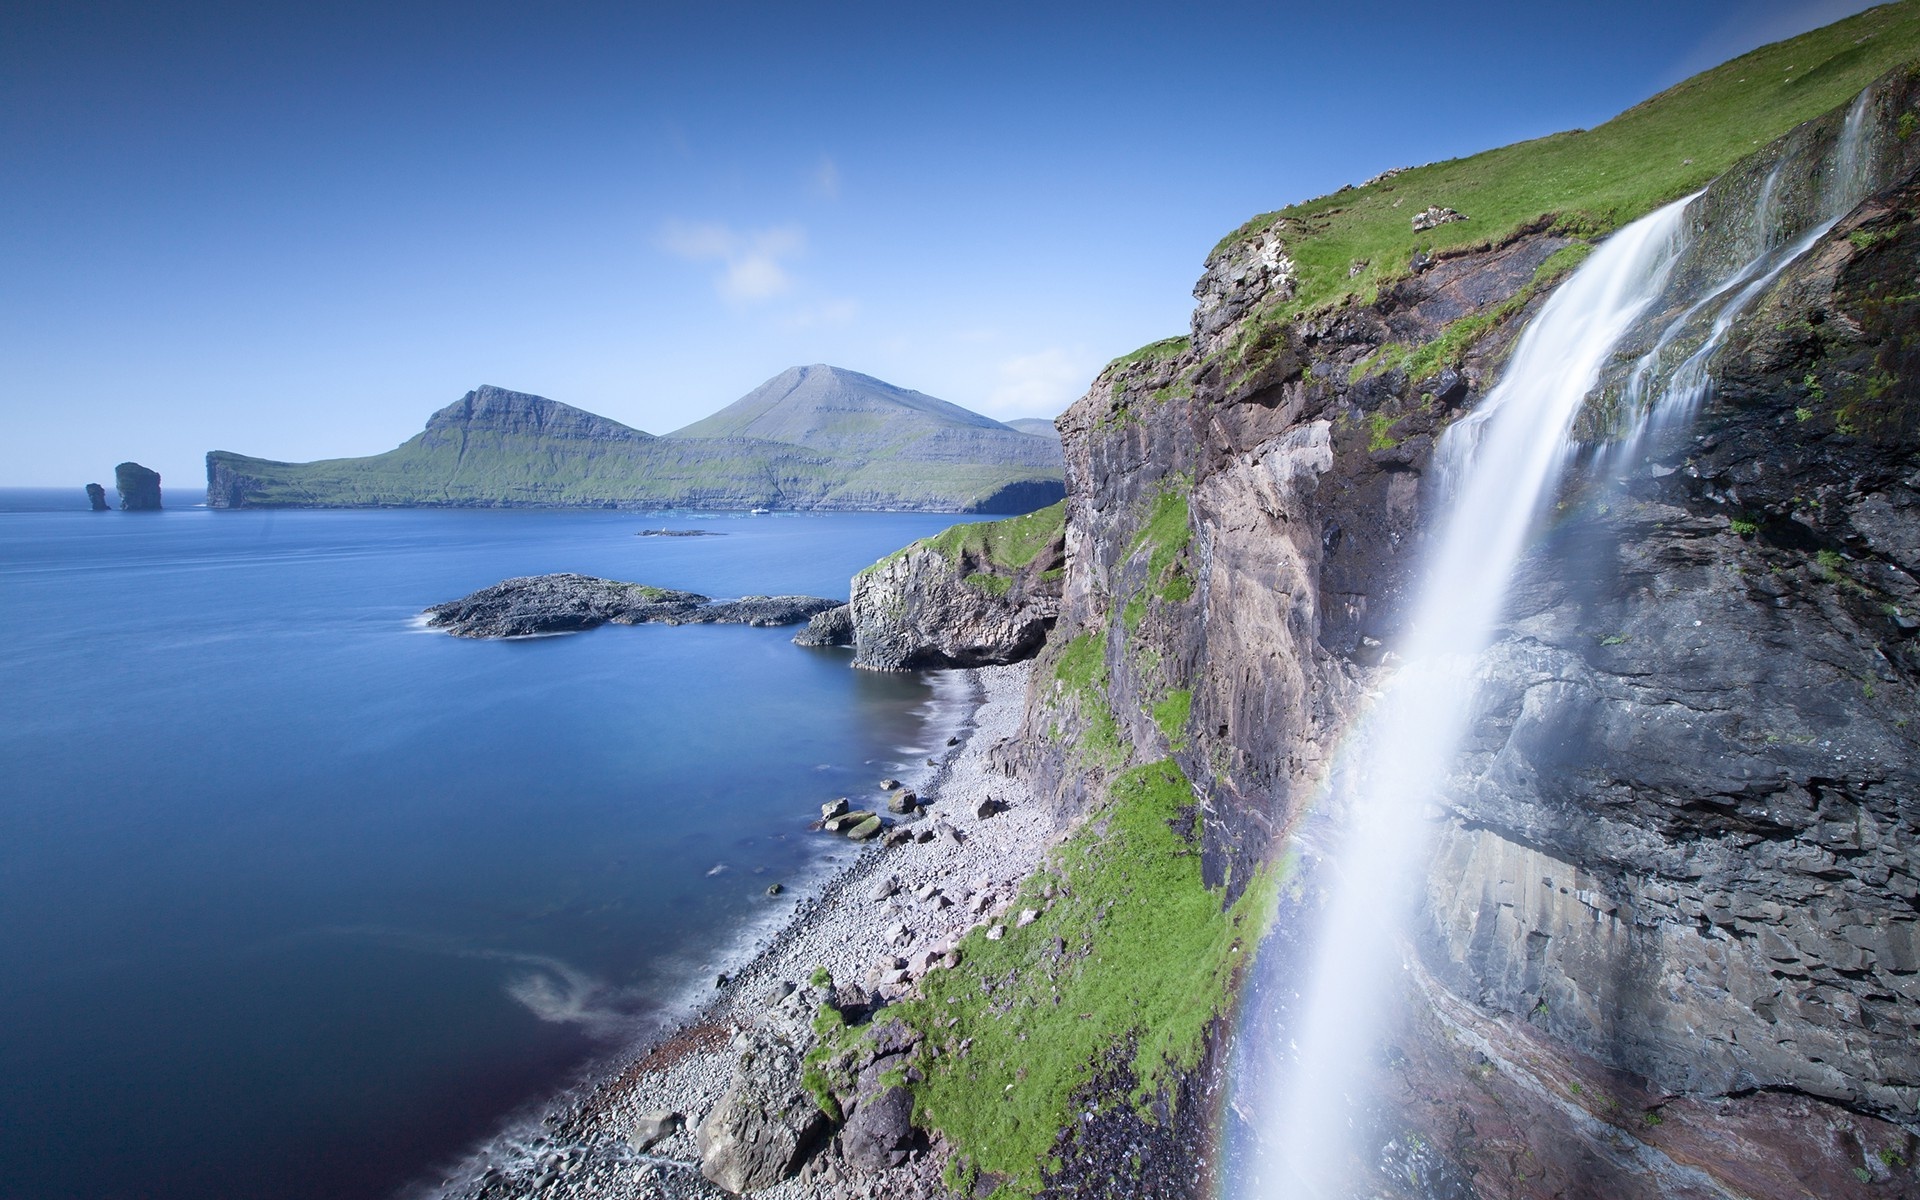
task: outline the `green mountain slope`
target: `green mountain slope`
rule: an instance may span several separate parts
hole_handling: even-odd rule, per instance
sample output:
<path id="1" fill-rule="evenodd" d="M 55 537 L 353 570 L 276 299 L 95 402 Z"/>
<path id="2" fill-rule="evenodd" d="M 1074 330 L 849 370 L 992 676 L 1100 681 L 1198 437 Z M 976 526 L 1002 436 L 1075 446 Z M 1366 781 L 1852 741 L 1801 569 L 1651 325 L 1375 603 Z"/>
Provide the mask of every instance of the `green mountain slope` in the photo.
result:
<path id="1" fill-rule="evenodd" d="M 880 454 L 854 454 L 857 436 L 842 437 L 837 452 L 749 436 L 661 438 L 545 398 L 486 385 L 432 415 L 422 432 L 385 455 L 290 464 L 215 450 L 207 455 L 209 503 L 212 507 L 499 506 L 893 509 L 948 511 L 1021 512 L 1050 503 L 1063 492 L 1057 442 L 1014 462 L 991 445 L 971 458 L 963 454 L 904 464 Z M 971 422 L 1002 428 L 964 409 L 948 405 Z M 1028 435 L 1002 430 L 999 437 L 1037 443 Z"/>
<path id="2" fill-rule="evenodd" d="M 1273 314 L 1281 318 L 1367 294 L 1384 281 L 1407 274 L 1414 253 L 1496 243 L 1523 227 L 1544 220 L 1585 235 L 1608 232 L 1704 185 L 1743 156 L 1798 124 L 1844 103 L 1882 73 L 1920 56 L 1920 0 L 1901 0 L 1755 51 L 1698 74 L 1591 130 L 1567 132 L 1420 167 L 1256 217 L 1215 246 L 1215 257 L 1272 228 L 1295 266 L 1294 294 Z M 1467 218 L 1416 233 L 1411 219 L 1431 206 L 1451 208 Z"/>

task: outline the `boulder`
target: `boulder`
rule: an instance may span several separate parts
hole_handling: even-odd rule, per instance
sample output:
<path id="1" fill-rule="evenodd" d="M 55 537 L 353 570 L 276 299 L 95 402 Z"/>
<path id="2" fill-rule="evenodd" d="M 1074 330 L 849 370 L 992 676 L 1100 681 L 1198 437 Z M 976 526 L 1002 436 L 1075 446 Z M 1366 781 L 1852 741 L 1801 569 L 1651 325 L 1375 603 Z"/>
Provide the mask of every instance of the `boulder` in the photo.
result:
<path id="1" fill-rule="evenodd" d="M 110 507 L 106 499 L 104 487 L 98 483 L 87 483 L 85 487 L 91 510 L 96 512 L 108 511 Z"/>
<path id="2" fill-rule="evenodd" d="M 850 807 L 849 801 L 845 796 L 821 804 L 821 816 L 823 821 L 848 813 Z"/>
<path id="3" fill-rule="evenodd" d="M 916 1144 L 917 1135 L 912 1123 L 913 1105 L 911 1093 L 905 1088 L 895 1085 L 861 1096 L 849 1116 L 840 1136 L 841 1151 L 849 1163 L 864 1170 L 879 1171 L 903 1165 Z"/>
<path id="4" fill-rule="evenodd" d="M 828 1121 L 802 1083 L 800 1057 L 782 1046 L 755 1046 L 741 1057 L 728 1090 L 696 1132 L 696 1143 L 701 1157 L 700 1170 L 704 1177 L 729 1193 L 744 1194 L 765 1188 L 793 1176 L 828 1128 Z"/>
<path id="5" fill-rule="evenodd" d="M 135 462 L 123 462 L 115 467 L 116 488 L 120 497 L 120 509 L 124 511 L 157 511 L 162 508 L 161 493 L 161 475 Z"/>
<path id="6" fill-rule="evenodd" d="M 666 1110 L 657 1110 L 643 1114 L 636 1118 L 628 1134 L 628 1141 L 636 1152 L 646 1153 L 684 1126 L 684 1114 Z"/>
<path id="7" fill-rule="evenodd" d="M 1451 208 L 1438 206 L 1431 206 L 1411 218 L 1412 231 L 1419 232 L 1429 230 L 1444 224 L 1467 220 L 1464 216 Z"/>
<path id="8" fill-rule="evenodd" d="M 887 806 L 890 811 L 896 814 L 909 814 L 917 807 L 917 795 L 912 791 L 905 789 L 897 789 L 887 794 Z"/>
<path id="9" fill-rule="evenodd" d="M 853 840 L 860 841 L 868 840 L 880 834 L 883 828 L 883 822 L 877 814 L 869 814 L 866 818 L 845 830 L 846 836 Z"/>

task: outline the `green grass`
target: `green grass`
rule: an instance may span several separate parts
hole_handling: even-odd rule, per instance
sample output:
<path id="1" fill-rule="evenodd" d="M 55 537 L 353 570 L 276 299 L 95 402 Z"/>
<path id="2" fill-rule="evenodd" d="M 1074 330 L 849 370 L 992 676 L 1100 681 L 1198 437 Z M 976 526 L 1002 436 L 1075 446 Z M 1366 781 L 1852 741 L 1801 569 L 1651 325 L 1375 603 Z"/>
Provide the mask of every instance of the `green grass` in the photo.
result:
<path id="1" fill-rule="evenodd" d="M 1010 591 L 1014 580 L 1009 576 L 979 572 L 966 575 L 964 582 L 969 586 L 990 595 L 1004 598 Z"/>
<path id="2" fill-rule="evenodd" d="M 956 1148 L 956 1184 L 985 1171 L 1001 1178 L 1003 1194 L 1035 1195 L 1055 1160 L 1057 1131 L 1071 1125 L 1077 1103 L 1095 1076 L 1123 1067 L 1136 1083 L 1131 1096 L 1102 1098 L 1100 1104 L 1130 1103 L 1145 1113 L 1178 1072 L 1197 1066 L 1208 1027 L 1225 1009 L 1236 977 L 1263 930 L 1279 871 L 1264 871 L 1229 909 L 1203 881 L 1198 847 L 1177 831 L 1192 819 L 1196 798 L 1176 764 L 1165 761 L 1131 770 L 1112 784 L 1105 806 L 1054 853 L 1048 868 L 1029 881 L 1011 907 L 1043 910 L 1037 922 L 1021 930 L 1008 922 L 1003 940 L 990 942 L 978 929 L 960 944 L 961 966 L 927 975 L 921 997 L 887 1010 L 922 1032 L 921 1081 L 912 1085 L 918 1122 L 943 1132 Z M 1049 909 L 1040 894 L 1049 883 L 1062 895 Z"/>
<path id="3" fill-rule="evenodd" d="M 1162 701 L 1154 705 L 1152 713 L 1155 722 L 1167 740 L 1171 749 L 1176 751 L 1185 749 L 1189 743 L 1185 729 L 1191 712 L 1192 692 L 1188 689 L 1172 690 Z"/>
<path id="4" fill-rule="evenodd" d="M 1144 361 L 1158 361 L 1174 359 L 1187 352 L 1191 345 L 1190 338 L 1184 334 L 1157 340 L 1110 361 L 1100 373 L 1104 376 Z"/>
<path id="5" fill-rule="evenodd" d="M 966 558 L 1007 571 L 1015 571 L 1030 564 L 1064 529 L 1065 500 L 1024 515 L 997 521 L 957 524 L 927 539 L 924 544 L 956 564 Z"/>
<path id="6" fill-rule="evenodd" d="M 1164 481 L 1155 495 L 1145 523 L 1131 542 L 1128 552 L 1129 558 L 1143 547 L 1151 547 L 1148 565 L 1148 578 L 1152 587 L 1164 593 L 1170 568 L 1190 543 L 1192 536 L 1189 496 L 1192 480 L 1185 476 L 1174 476 Z"/>
<path id="7" fill-rule="evenodd" d="M 1445 368 L 1458 365 L 1467 351 L 1486 334 L 1526 307 L 1544 286 L 1551 285 L 1579 265 L 1592 250 L 1591 244 L 1582 243 L 1562 248 L 1542 263 L 1526 286 L 1505 301 L 1489 309 L 1451 322 L 1436 339 L 1414 346 L 1387 342 L 1351 370 L 1350 383 L 1394 368 L 1404 371 L 1409 381 L 1416 382 L 1432 378 Z M 1392 440 L 1379 445 L 1380 431 L 1376 423 L 1371 450 L 1391 449 Z"/>
<path id="8" fill-rule="evenodd" d="M 997 574 L 1010 575 L 1029 565 L 1064 530 L 1065 500 L 1020 516 L 994 521 L 957 524 L 927 538 L 911 543 L 863 569 L 860 574 L 865 575 L 918 549 L 930 549 L 958 566 L 963 560 L 987 569 L 968 576 L 966 582 L 1003 596 L 1012 583 L 989 583 L 984 581 Z M 1056 577 L 1050 570 L 1042 578 Z"/>
<path id="9" fill-rule="evenodd" d="M 1077 703 L 1082 729 L 1074 748 L 1079 763 L 1083 768 L 1113 770 L 1124 765 L 1129 755 L 1108 697 L 1109 674 L 1106 663 L 1107 638 L 1104 632 L 1093 631 L 1080 634 L 1067 643 L 1055 663 L 1054 674 Z"/>
<path id="10" fill-rule="evenodd" d="M 1546 217 L 1568 232 L 1591 235 L 1608 232 L 1702 186 L 1751 151 L 1800 123 L 1839 106 L 1879 75 L 1920 55 L 1920 2 L 1902 0 L 1760 49 L 1682 82 L 1592 130 L 1557 134 L 1408 171 L 1367 188 L 1350 189 L 1256 217 L 1221 241 L 1215 252 L 1277 224 L 1297 269 L 1297 291 L 1281 317 L 1338 303 L 1406 273 L 1415 249 L 1443 250 L 1494 243 Z M 1452 207 L 1469 218 L 1415 235 L 1409 218 L 1431 204 Z M 1348 276 L 1356 259 L 1370 263 L 1358 276 Z"/>
<path id="11" fill-rule="evenodd" d="M 1106 686 L 1107 674 L 1105 662 L 1106 639 L 1103 633 L 1093 631 L 1077 635 L 1066 645 L 1055 664 L 1055 677 L 1071 691 L 1081 693 Z"/>

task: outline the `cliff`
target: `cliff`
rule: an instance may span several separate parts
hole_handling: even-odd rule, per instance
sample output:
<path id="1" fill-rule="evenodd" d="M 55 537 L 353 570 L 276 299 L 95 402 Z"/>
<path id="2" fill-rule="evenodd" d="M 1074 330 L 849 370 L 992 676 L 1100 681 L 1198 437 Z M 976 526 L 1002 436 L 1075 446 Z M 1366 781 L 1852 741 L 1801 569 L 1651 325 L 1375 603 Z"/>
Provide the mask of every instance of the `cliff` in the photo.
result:
<path id="1" fill-rule="evenodd" d="M 422 432 L 385 455 L 289 464 L 214 450 L 206 456 L 210 507 L 458 506 L 463 507 L 548 506 L 722 509 L 893 509 L 972 512 L 1022 512 L 1058 499 L 1061 490 L 1058 447 L 954 406 L 834 368 L 812 367 L 792 370 L 706 422 L 662 438 L 545 398 L 485 385 L 432 415 Z M 804 387 L 776 387 L 796 373 Z"/>
<path id="2" fill-rule="evenodd" d="M 1306 961 L 1299 941 L 1325 880 L 1279 855 L 1305 829 L 1341 745 L 1391 672 L 1435 514 L 1435 439 L 1484 397 L 1518 335 L 1600 235 L 1712 181 L 1688 214 L 1690 246 L 1580 419 L 1591 448 L 1527 555 L 1492 646 L 1476 659 L 1477 699 L 1432 820 L 1435 844 L 1389 1042 L 1352 1082 L 1373 1087 L 1364 1195 L 1456 1197 L 1920 1196 L 1920 926 L 1916 926 L 1920 691 L 1920 392 L 1911 332 L 1920 325 L 1920 74 L 1900 64 L 1920 53 L 1920 11 L 1909 3 L 1875 10 L 1697 77 L 1602 128 L 1388 177 L 1248 224 L 1209 255 L 1190 331 L 1114 361 L 1059 423 L 1066 451 L 1065 563 L 1057 624 L 1041 650 L 1023 738 L 999 756 L 1050 794 L 1060 823 L 1100 845 L 1149 785 L 1202 868 L 1185 890 L 1088 901 L 1176 908 L 1199 894 L 1224 913 L 1285 877 L 1259 972 L 1233 975 L 1241 1028 L 1223 994 L 1207 1031 L 1168 1051 L 1175 1077 L 1134 1056 L 1146 1029 L 1107 1010 L 1026 1017 L 1034 1044 L 1070 1037 L 1087 1057 L 1026 1120 L 1054 1124 L 1044 1137 L 998 1127 L 953 1098 L 957 1066 L 922 1062 L 927 1122 L 951 1141 L 954 1182 L 1096 1197 L 1133 1187 L 1142 1173 L 1197 1196 L 1256 1161 L 1270 1115 L 1223 1100 L 1264 1015 L 1287 1011 Z M 1601 446 L 1633 410 L 1632 362 L 1682 370 L 1698 350 L 1710 383 L 1700 412 L 1652 426 L 1643 467 L 1615 475 Z M 912 548 L 872 572 L 900 631 L 951 597 L 952 559 Z M 1772 274 L 1732 270 L 1782 228 L 1811 228 L 1808 247 Z M 1817 210 L 1852 171 L 1869 196 L 1823 232 Z M 1717 332 L 1692 319 L 1704 291 L 1741 302 Z M 1000 984 L 941 1012 L 964 1029 Z M 1457 208 L 1468 220 L 1405 231 L 1429 207 Z M 1864 122 L 1865 162 L 1842 159 L 1849 119 Z M 1591 171 L 1567 183 L 1568 144 L 1587 147 Z M 1624 183 L 1599 168 L 1637 158 L 1646 170 Z M 1075 973 L 1047 953 L 1032 968 Z"/>
<path id="3" fill-rule="evenodd" d="M 124 511 L 157 511 L 162 508 L 161 477 L 158 473 L 135 462 L 123 462 L 115 467 L 116 489 L 120 498 L 120 508 Z"/>
<path id="4" fill-rule="evenodd" d="M 971 667 L 1021 661 L 1037 652 L 1057 616 L 1062 572 L 1064 503 L 1001 522 L 959 525 L 916 543 L 856 576 L 851 584 L 850 617 L 856 667 L 884 670 L 931 667 Z"/>

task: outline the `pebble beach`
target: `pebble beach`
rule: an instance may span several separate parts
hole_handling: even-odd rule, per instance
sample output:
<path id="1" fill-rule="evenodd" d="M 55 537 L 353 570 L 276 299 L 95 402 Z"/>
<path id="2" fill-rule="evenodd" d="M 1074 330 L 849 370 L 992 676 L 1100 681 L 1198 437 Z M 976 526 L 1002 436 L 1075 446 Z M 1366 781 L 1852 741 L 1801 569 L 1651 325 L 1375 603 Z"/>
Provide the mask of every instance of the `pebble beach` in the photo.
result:
<path id="1" fill-rule="evenodd" d="M 910 993 L 923 973 L 941 968 L 945 952 L 972 927 L 1000 922 L 1018 884 L 1037 868 L 1060 831 L 1025 783 L 995 768 L 993 751 L 1019 733 L 1031 669 L 1028 663 L 963 672 L 979 701 L 971 720 L 933 763 L 914 814 L 893 817 L 894 845 L 876 841 L 827 878 L 808 885 L 788 920 L 747 959 L 730 970 L 707 1002 L 673 1029 L 632 1049 L 536 1117 L 523 1120 L 482 1147 L 435 1194 L 447 1200 L 503 1200 L 508 1197 L 630 1200 L 726 1196 L 702 1175 L 695 1132 L 729 1087 L 743 1048 L 774 1037 L 803 1045 L 807 1027 L 827 993 L 819 984 L 822 970 L 842 989 L 854 984 L 873 1002 L 887 1003 Z M 829 1154 L 817 1155 L 799 1175 L 754 1194 L 778 1200 L 850 1196 L 903 1197 L 941 1194 L 936 1154 L 920 1153 L 892 1170 L 863 1172 Z M 853 806 L 886 810 L 880 779 L 869 797 L 851 797 Z"/>

